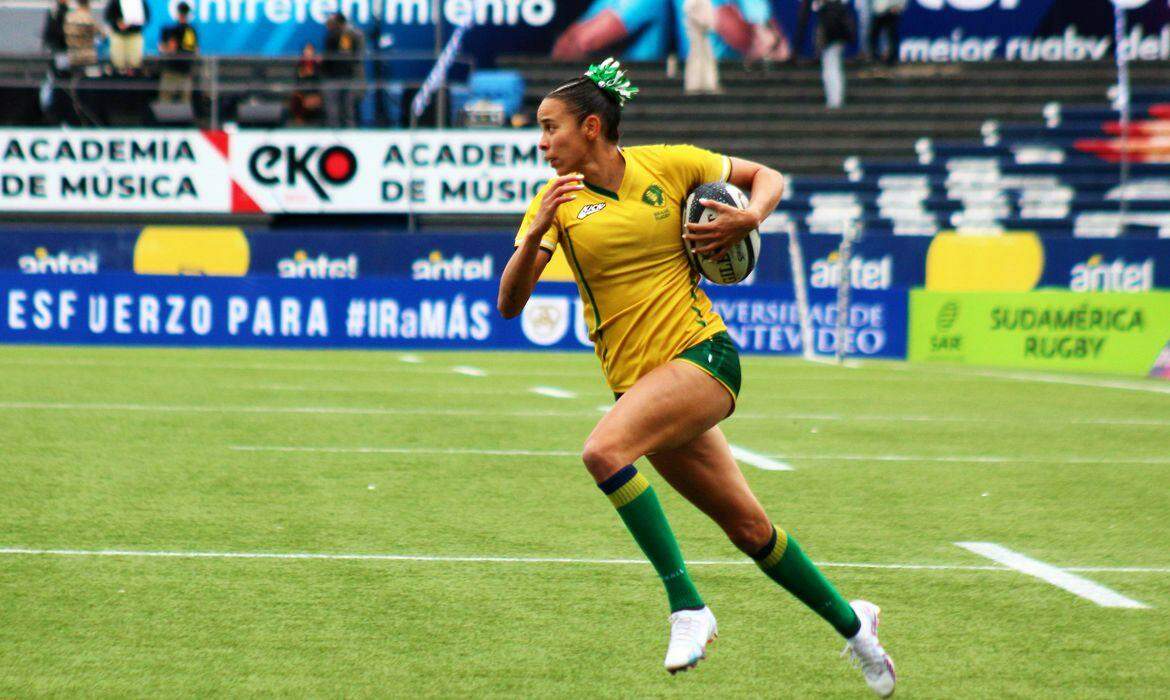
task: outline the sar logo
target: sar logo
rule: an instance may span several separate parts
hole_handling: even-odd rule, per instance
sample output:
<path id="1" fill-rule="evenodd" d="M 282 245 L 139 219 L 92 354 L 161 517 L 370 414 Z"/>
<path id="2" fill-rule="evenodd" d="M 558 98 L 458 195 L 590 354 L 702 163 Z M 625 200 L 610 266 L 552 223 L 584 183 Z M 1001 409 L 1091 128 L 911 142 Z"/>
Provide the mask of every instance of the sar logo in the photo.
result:
<path id="1" fill-rule="evenodd" d="M 541 346 L 554 345 L 564 337 L 569 329 L 570 317 L 570 306 L 568 297 L 535 295 L 531 297 L 525 306 L 521 318 L 521 326 L 526 337 L 532 342 Z"/>
<path id="2" fill-rule="evenodd" d="M 664 205 L 665 201 L 664 193 L 660 186 L 656 184 L 651 184 L 644 192 L 642 196 L 642 201 L 647 204 L 654 207 L 660 207 Z"/>
<path id="3" fill-rule="evenodd" d="M 949 300 L 940 307 L 936 320 L 936 329 L 943 332 L 949 331 L 954 325 L 959 315 L 959 306 L 956 300 Z"/>

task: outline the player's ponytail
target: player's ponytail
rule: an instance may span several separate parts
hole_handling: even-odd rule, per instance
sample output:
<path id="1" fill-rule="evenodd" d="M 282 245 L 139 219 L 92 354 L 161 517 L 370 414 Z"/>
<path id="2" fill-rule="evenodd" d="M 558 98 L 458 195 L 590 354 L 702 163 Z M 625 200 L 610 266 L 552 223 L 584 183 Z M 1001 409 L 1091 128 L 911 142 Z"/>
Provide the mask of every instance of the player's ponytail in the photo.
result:
<path id="1" fill-rule="evenodd" d="M 580 123 L 590 114 L 596 114 L 601 122 L 603 137 L 614 143 L 619 142 L 620 134 L 621 107 L 638 92 L 620 68 L 620 63 L 609 57 L 599 65 L 591 65 L 584 75 L 556 88 L 547 95 L 563 102 Z"/>

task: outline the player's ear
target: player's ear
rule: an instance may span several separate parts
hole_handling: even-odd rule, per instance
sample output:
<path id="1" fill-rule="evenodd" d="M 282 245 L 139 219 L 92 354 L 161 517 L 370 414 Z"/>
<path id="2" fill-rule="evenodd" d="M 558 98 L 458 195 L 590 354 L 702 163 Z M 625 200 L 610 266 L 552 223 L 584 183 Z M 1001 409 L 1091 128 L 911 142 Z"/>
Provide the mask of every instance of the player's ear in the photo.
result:
<path id="1" fill-rule="evenodd" d="M 591 114 L 586 116 L 582 124 L 582 127 L 586 136 L 592 140 L 598 138 L 601 132 L 601 121 L 599 116 L 595 114 Z"/>

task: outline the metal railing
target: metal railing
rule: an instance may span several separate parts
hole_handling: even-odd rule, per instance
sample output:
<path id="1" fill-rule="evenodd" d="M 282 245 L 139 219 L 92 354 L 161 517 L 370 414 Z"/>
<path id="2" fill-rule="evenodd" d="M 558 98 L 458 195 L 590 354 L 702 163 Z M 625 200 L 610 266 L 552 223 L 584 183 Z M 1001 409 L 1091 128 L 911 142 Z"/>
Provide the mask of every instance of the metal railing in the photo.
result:
<path id="1" fill-rule="evenodd" d="M 106 63 L 63 71 L 53 71 L 53 57 L 48 53 L 0 56 L 0 90 L 10 94 L 26 92 L 25 99 L 32 99 L 48 86 L 75 106 L 101 107 L 112 115 L 107 118 L 92 113 L 82 118 L 91 126 L 139 126 L 150 123 L 150 103 L 155 101 L 160 89 L 160 77 L 168 68 L 184 62 L 190 63 L 193 108 L 199 126 L 216 129 L 233 120 L 235 107 L 249 100 L 289 106 L 296 92 L 352 91 L 360 101 L 374 95 L 376 108 L 379 100 L 400 99 L 401 117 L 397 124 L 388 124 L 392 113 L 375 119 L 375 126 L 407 126 L 409 106 L 402 96 L 421 87 L 436 59 L 432 52 L 372 52 L 353 62 L 353 79 L 325 75 L 325 64 L 348 59 L 318 54 L 316 78 L 297 78 L 300 56 L 145 56 L 141 71 L 135 76 L 118 76 Z M 0 101 L 0 123 L 54 124 L 51 113 L 40 120 L 18 118 L 12 100 Z M 465 83 L 475 65 L 471 56 L 459 55 L 454 60 L 450 83 Z M 436 126 L 446 126 L 448 116 L 436 110 Z"/>

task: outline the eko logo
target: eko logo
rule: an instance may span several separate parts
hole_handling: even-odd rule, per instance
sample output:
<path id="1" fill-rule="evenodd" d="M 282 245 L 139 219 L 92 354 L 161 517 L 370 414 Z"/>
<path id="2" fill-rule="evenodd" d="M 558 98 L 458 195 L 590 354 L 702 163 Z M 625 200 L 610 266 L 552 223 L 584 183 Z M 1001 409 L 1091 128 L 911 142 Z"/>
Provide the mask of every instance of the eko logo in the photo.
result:
<path id="1" fill-rule="evenodd" d="M 330 197 L 324 185 L 337 186 L 344 185 L 353 179 L 357 171 L 357 160 L 353 152 L 345 146 L 335 145 L 321 149 L 316 145 L 301 149 L 292 143 L 282 147 L 269 144 L 258 147 L 252 154 L 248 161 L 249 173 L 256 181 L 269 186 L 279 185 L 296 186 L 302 179 L 323 201 L 330 201 Z"/>

